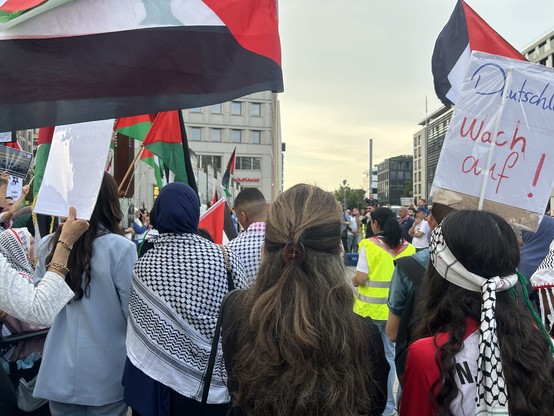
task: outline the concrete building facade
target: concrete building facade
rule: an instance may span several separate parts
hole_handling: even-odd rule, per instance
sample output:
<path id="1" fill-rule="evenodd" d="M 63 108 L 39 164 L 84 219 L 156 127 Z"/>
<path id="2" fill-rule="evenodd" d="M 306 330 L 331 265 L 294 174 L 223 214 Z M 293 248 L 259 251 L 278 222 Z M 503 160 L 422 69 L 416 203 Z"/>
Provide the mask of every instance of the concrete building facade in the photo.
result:
<path id="1" fill-rule="evenodd" d="M 200 201 L 205 206 L 212 200 L 215 190 L 222 198 L 221 179 L 233 151 L 236 147 L 236 157 L 235 172 L 230 191 L 233 196 L 243 187 L 256 187 L 263 193 L 267 201 L 271 202 L 283 189 L 283 145 L 280 134 L 279 103 L 276 94 L 269 92 L 259 92 L 232 101 L 200 108 L 182 110 L 191 156 L 191 160 L 197 181 Z M 135 177 L 135 184 L 139 184 L 134 199 L 135 204 L 151 206 L 158 190 L 152 172 L 144 174 L 147 167 L 139 164 Z"/>
<path id="2" fill-rule="evenodd" d="M 377 186 L 379 202 L 384 204 L 389 203 L 393 205 L 400 205 L 401 199 L 406 183 L 412 179 L 413 167 L 413 157 L 410 155 L 402 155 L 386 159 L 377 166 L 377 175 L 378 179 Z"/>

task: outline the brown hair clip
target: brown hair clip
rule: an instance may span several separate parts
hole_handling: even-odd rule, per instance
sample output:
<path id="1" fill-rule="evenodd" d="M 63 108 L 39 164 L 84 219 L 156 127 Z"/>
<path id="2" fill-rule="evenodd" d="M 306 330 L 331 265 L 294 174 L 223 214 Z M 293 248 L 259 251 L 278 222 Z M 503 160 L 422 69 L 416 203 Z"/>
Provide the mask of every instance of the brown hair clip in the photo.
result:
<path id="1" fill-rule="evenodd" d="M 283 254 L 283 258 L 286 264 L 287 263 L 292 260 L 296 260 L 300 263 L 302 263 L 305 257 L 305 252 L 304 245 L 301 243 L 296 244 L 290 241 L 284 246 Z"/>

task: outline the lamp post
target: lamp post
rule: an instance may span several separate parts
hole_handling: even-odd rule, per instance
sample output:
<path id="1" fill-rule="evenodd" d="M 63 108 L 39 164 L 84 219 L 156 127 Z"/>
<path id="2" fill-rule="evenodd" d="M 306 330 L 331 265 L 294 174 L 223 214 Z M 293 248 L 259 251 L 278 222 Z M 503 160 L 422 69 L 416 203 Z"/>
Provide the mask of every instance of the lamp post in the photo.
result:
<path id="1" fill-rule="evenodd" d="M 346 191 L 347 181 L 346 179 L 342 181 L 343 187 L 343 210 L 345 210 L 347 209 L 346 202 Z"/>

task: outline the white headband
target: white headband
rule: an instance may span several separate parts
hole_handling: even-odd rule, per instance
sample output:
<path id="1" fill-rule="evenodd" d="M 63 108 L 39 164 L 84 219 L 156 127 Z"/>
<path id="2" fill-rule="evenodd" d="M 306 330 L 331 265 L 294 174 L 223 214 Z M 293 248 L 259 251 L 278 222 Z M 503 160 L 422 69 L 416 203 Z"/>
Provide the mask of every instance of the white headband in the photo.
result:
<path id="1" fill-rule="evenodd" d="M 483 277 L 470 272 L 456 259 L 446 244 L 442 231 L 442 223 L 432 232 L 429 249 L 430 258 L 437 272 L 445 279 L 451 283 L 470 291 L 481 292 L 482 296 L 482 301 L 479 335 L 479 348 L 476 401 L 478 414 L 492 414 L 497 415 L 508 414 L 508 404 L 506 384 L 504 378 L 496 329 L 495 311 L 496 303 L 496 292 L 507 290 L 515 285 L 518 279 L 517 274 L 501 277 L 497 276 L 488 278 Z"/>

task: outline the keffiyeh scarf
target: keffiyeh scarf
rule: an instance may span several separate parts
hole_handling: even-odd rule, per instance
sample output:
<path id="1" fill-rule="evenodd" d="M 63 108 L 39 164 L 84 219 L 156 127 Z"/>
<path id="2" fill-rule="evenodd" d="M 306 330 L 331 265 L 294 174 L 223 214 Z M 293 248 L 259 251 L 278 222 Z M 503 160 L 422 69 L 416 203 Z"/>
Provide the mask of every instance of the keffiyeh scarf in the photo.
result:
<path id="1" fill-rule="evenodd" d="M 497 335 L 495 315 L 496 299 L 496 292 L 507 290 L 514 286 L 518 279 L 516 274 L 503 277 L 498 276 L 487 278 L 471 273 L 458 261 L 447 246 L 442 231 L 442 224 L 435 228 L 431 236 L 430 247 L 429 251 L 431 260 L 435 268 L 444 279 L 458 286 L 470 291 L 481 292 L 482 296 L 482 302 L 479 332 L 479 355 L 477 365 L 477 372 L 476 415 L 499 415 L 508 414 L 508 403 L 506 383 L 504 377 Z"/>
<path id="2" fill-rule="evenodd" d="M 11 267 L 18 271 L 22 275 L 31 280 L 33 279 L 34 271 L 29 259 L 31 241 L 32 237 L 26 228 L 16 228 L 14 229 L 8 229 L 0 233 L 0 251 L 9 263 Z"/>
<path id="3" fill-rule="evenodd" d="M 223 253 L 219 247 L 195 234 L 181 234 L 163 233 L 155 240 L 154 247 L 141 257 L 135 265 L 129 303 L 129 316 L 127 338 L 127 353 L 131 362 L 145 374 L 185 396 L 200 401 L 202 396 L 203 380 L 211 350 L 211 345 L 222 299 L 229 290 Z M 229 401 L 226 384 L 226 373 L 220 348 L 216 358 L 208 403 L 223 403 Z M 237 288 L 244 288 L 246 284 L 242 263 L 234 253 L 228 251 L 233 280 Z"/>

